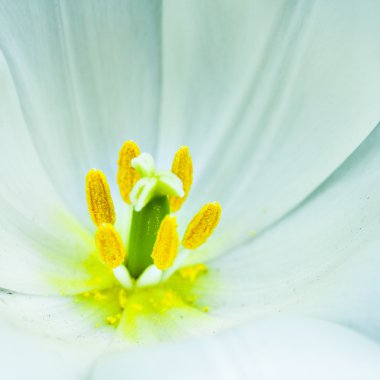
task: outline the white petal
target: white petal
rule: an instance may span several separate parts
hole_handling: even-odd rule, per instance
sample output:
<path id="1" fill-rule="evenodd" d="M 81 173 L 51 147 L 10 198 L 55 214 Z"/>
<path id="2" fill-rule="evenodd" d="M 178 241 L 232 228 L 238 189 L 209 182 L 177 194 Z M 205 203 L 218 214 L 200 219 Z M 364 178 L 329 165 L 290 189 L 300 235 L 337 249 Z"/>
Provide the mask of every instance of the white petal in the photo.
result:
<path id="1" fill-rule="evenodd" d="M 93 236 L 81 226 L 67 210 L 51 184 L 44 168 L 37 155 L 21 110 L 17 100 L 17 95 L 5 62 L 0 54 L 0 81 L 2 85 L 0 108 L 0 123 L 2 130 L 0 142 L 1 159 L 0 166 L 0 233 L 1 246 L 0 253 L 0 287 L 26 293 L 68 293 L 89 290 L 95 286 L 99 288 L 99 283 L 90 285 L 91 275 L 89 268 L 96 272 L 97 267 L 104 286 L 110 277 L 101 268 L 101 264 L 94 254 L 95 250 Z"/>
<path id="2" fill-rule="evenodd" d="M 185 249 L 182 247 L 180 247 L 176 258 L 172 266 L 167 269 L 163 271 L 163 275 L 161 281 L 166 281 L 171 276 L 178 270 L 183 267 L 187 266 L 188 260 L 192 253 L 190 250 Z"/>
<path id="3" fill-rule="evenodd" d="M 300 313 L 320 316 L 345 323 L 350 326 L 380 336 L 380 326 L 377 314 L 380 307 L 378 268 L 380 264 L 379 258 L 380 172 L 380 125 L 337 172 L 312 195 L 302 206 L 261 236 L 255 238 L 249 243 L 210 263 L 211 272 L 217 277 L 218 285 L 208 286 L 204 283 L 203 292 L 210 295 L 209 305 L 214 314 L 223 316 L 226 320 L 239 321 L 252 317 L 259 317 L 276 313 Z"/>
<path id="4" fill-rule="evenodd" d="M 240 1 L 238 7 L 234 1 L 184 1 L 165 1 L 163 21 L 163 60 L 164 66 L 163 101 L 161 123 L 160 156 L 169 164 L 172 153 L 182 144 L 190 146 L 194 160 L 195 183 L 187 202 L 187 217 L 198 209 L 201 204 L 219 199 L 224 211 L 219 237 L 229 232 L 231 241 L 243 239 L 266 228 L 296 206 L 335 170 L 365 138 L 380 119 L 380 46 L 378 42 L 380 3 L 369 0 L 359 2 L 340 0 L 334 2 Z M 232 234 L 230 229 L 236 227 L 236 232 Z"/>
<path id="5" fill-rule="evenodd" d="M 118 299 L 97 300 L 95 305 L 90 306 L 90 298 L 81 300 L 70 297 L 31 296 L 0 292 L 0 316 L 8 320 L 25 335 L 31 334 L 50 342 L 53 347 L 59 345 L 74 352 L 83 350 L 83 358 L 87 355 L 93 358 L 107 349 L 114 337 L 115 329 L 106 323 L 106 318 L 119 309 Z"/>
<path id="6" fill-rule="evenodd" d="M 51 380 L 49 379 L 65 380 L 70 379 L 77 380 L 84 379 L 96 355 L 88 353 L 91 350 L 81 350 L 72 345 L 64 344 L 59 341 L 54 341 L 22 331 L 18 330 L 7 321 L 2 318 L 0 320 L 0 329 L 2 338 L 0 342 L 1 366 L 1 376 L 3 379 L 16 380 L 28 379 Z"/>
<path id="7" fill-rule="evenodd" d="M 110 154 L 110 150 L 117 152 L 121 143 L 134 135 L 154 136 L 147 131 L 156 115 L 154 102 L 158 97 L 138 99 L 140 91 L 153 93 L 157 85 L 158 71 L 152 64 L 159 45 L 151 40 L 157 37 L 159 9 L 148 5 L 151 11 L 142 8 L 140 4 L 136 6 L 109 2 L 95 9 L 85 4 L 76 4 L 74 9 L 62 5 L 61 9 L 52 3 L 40 3 L 35 7 L 19 9 L 19 4 L 3 1 L 0 6 L 0 37 L 2 49 L 0 57 L 0 76 L 2 86 L 0 108 L 0 123 L 2 132 L 0 173 L 2 184 L 0 191 L 0 234 L 2 242 L 0 253 L 0 286 L 25 293 L 65 293 L 80 292 L 110 285 L 110 276 L 104 271 L 94 253 L 93 234 L 94 229 L 86 209 L 84 186 L 85 171 L 96 165 L 109 173 L 108 160 L 117 161 Z M 151 70 L 145 70 L 142 61 L 147 62 Z M 96 271 L 101 283 L 94 284 Z M 125 133 L 124 123 L 128 124 L 130 134 Z M 147 32 L 143 35 L 137 30 L 141 27 Z M 152 142 L 145 139 L 147 149 Z M 81 227 L 72 214 L 83 223 Z M 82 227 L 86 225 L 90 233 Z"/>
<path id="8" fill-rule="evenodd" d="M 87 213 L 84 194 L 84 177 L 89 169 L 96 167 L 105 171 L 117 195 L 119 191 L 114 184 L 118 151 L 125 140 L 134 139 L 146 150 L 154 151 L 158 132 L 156 128 L 160 94 L 161 70 L 160 52 L 161 8 L 159 3 L 147 1 L 129 2 L 111 0 L 94 5 L 87 2 L 65 2 L 43 1 L 29 6 L 11 1 L 2 1 L 0 5 L 0 45 L 10 69 L 19 100 L 28 129 L 28 137 L 32 139 L 46 171 L 55 188 L 73 213 L 85 224 L 90 225 Z M 15 148 L 13 160 L 4 164 L 11 165 L 16 170 L 26 162 Z M 2 127 L 2 144 L 9 144 L 7 135 L 13 132 L 11 123 Z"/>
<path id="9" fill-rule="evenodd" d="M 235 379 L 296 380 L 308 379 L 313 380 L 355 380 L 359 379 L 376 380 L 380 371 L 380 347 L 368 339 L 340 326 L 314 320 L 293 319 L 274 319 L 244 326 L 201 339 L 173 344 L 163 344 L 129 352 L 121 352 L 102 360 L 96 365 L 92 376 L 93 380 L 129 378 L 145 380 L 163 378 L 168 380 L 183 379 L 210 379 L 231 380 Z"/>
<path id="10" fill-rule="evenodd" d="M 111 271 L 104 266 L 97 256 L 93 237 L 86 232 L 71 219 L 63 215 L 46 214 L 51 217 L 50 227 L 35 225 L 29 217 L 17 214 L 15 209 L 1 207 L 2 211 L 6 210 L 7 214 L 0 216 L 0 235 L 2 247 L 0 251 L 0 287 L 29 294 L 74 294 L 95 289 L 111 287 L 115 281 Z"/>

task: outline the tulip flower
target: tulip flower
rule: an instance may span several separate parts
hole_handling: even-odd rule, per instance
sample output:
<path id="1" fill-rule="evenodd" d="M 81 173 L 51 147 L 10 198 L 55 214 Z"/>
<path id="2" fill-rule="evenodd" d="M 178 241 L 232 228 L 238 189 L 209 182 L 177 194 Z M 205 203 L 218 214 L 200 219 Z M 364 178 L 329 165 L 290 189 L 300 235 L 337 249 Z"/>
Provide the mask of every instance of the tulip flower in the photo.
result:
<path id="1" fill-rule="evenodd" d="M 347 379 L 361 372 L 376 379 L 378 347 L 373 341 L 379 336 L 377 283 L 379 263 L 380 167 L 380 85 L 379 4 L 373 1 L 298 2 L 286 1 L 117 1 L 0 0 L 0 176 L 0 309 L 1 353 L 6 360 L 1 375 L 10 378 L 68 378 L 116 379 L 120 376 L 150 378 L 160 372 L 168 378 L 184 378 L 185 356 L 193 365 L 185 372 L 194 377 L 257 378 L 305 378 L 305 368 L 320 368 L 322 378 L 331 374 Z M 287 365 L 281 360 L 288 345 Z M 159 372 L 163 359 L 171 362 Z M 293 364 L 301 359 L 299 372 Z"/>

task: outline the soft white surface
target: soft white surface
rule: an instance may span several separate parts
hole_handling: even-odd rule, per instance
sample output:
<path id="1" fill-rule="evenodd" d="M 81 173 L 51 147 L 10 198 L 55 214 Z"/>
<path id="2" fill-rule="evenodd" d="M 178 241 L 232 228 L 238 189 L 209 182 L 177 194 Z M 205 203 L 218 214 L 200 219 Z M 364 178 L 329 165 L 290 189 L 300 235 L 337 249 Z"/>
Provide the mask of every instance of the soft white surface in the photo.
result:
<path id="1" fill-rule="evenodd" d="M 376 36 L 380 34 L 378 18 L 380 3 L 372 0 L 304 1 L 269 1 L 235 0 L 185 1 L 168 0 L 163 4 L 163 90 L 158 159 L 169 164 L 171 154 L 181 144 L 189 145 L 194 161 L 195 183 L 178 221 L 185 223 L 203 203 L 219 200 L 224 210 L 221 224 L 215 234 L 227 244 L 233 245 L 266 228 L 300 202 L 340 165 L 380 120 L 380 45 Z"/>
<path id="2" fill-rule="evenodd" d="M 340 326 L 316 320 L 289 319 L 275 319 L 253 323 L 206 338 L 172 344 L 157 345 L 133 351 L 111 355 L 98 363 L 92 373 L 91 380 L 117 380 L 122 379 L 147 380 L 160 378 L 167 380 L 207 380 L 211 379 L 226 380 L 306 380 L 378 380 L 380 373 L 380 349 L 377 344 L 362 336 Z"/>
<path id="3" fill-rule="evenodd" d="M 380 329 L 379 321 L 380 297 L 379 291 L 380 245 L 379 233 L 380 227 L 380 125 L 330 179 L 298 209 L 262 235 L 252 239 L 251 242 L 209 263 L 209 267 L 219 277 L 219 286 L 198 283 L 208 296 L 210 309 L 222 318 L 239 320 L 273 314 L 294 312 L 320 316 L 342 322 L 378 337 Z"/>
<path id="4" fill-rule="evenodd" d="M 109 326 L 105 323 L 105 319 L 110 315 L 109 305 L 102 303 L 97 303 L 96 307 L 91 307 L 84 302 L 80 304 L 70 297 L 54 296 L 33 296 L 22 294 L 10 294 L 7 292 L 1 292 L 0 297 L 0 316 L 8 319 L 17 328 L 25 333 L 37 334 L 43 337 L 50 338 L 52 343 L 60 344 L 68 350 L 73 343 L 77 349 L 93 351 L 92 349 L 100 351 L 105 350 L 115 336 L 115 329 Z"/>
<path id="5" fill-rule="evenodd" d="M 0 1 L 0 46 L 10 70 L 17 91 L 18 99 L 27 128 L 25 132 L 33 143 L 44 168 L 54 188 L 62 198 L 69 209 L 83 225 L 90 227 L 83 190 L 85 174 L 91 168 L 101 168 L 110 179 L 112 192 L 117 195 L 116 178 L 117 155 L 124 141 L 132 139 L 139 143 L 143 151 L 153 152 L 158 139 L 157 119 L 159 111 L 161 74 L 161 3 L 148 0 L 134 1 L 113 0 L 98 2 L 76 1 L 72 2 L 44 0 L 32 2 Z M 1 126 L 11 133 L 14 123 Z M 3 132 L 2 143 L 7 144 L 7 133 Z M 13 167 L 17 168 L 21 164 L 13 161 Z M 14 157 L 20 156 L 14 151 Z"/>
<path id="6" fill-rule="evenodd" d="M 40 159 L 35 145 L 23 116 L 9 69 L 0 52 L 0 82 L 1 86 L 0 117 L 0 127 L 1 131 L 0 146 L 1 157 L 0 168 L 1 185 L 0 190 L 0 287 L 26 293 L 41 294 L 52 293 L 57 294 L 58 290 L 48 283 L 47 278 L 56 276 L 64 281 L 73 280 L 71 289 L 64 286 L 61 290 L 70 293 L 92 289 L 87 282 L 90 275 L 80 263 L 88 259 L 89 255 L 95 252 L 95 245 L 93 235 L 89 233 L 67 209 L 52 185 Z M 78 192 L 83 195 L 83 204 L 86 205 L 83 179 L 78 185 Z"/>
<path id="7" fill-rule="evenodd" d="M 88 370 L 97 355 L 95 350 L 81 350 L 74 346 L 51 340 L 38 336 L 25 333 L 25 331 L 19 331 L 6 320 L 0 317 L 0 353 L 1 379 L 8 380 L 20 380 L 24 379 L 33 380 L 77 380 L 86 378 Z"/>

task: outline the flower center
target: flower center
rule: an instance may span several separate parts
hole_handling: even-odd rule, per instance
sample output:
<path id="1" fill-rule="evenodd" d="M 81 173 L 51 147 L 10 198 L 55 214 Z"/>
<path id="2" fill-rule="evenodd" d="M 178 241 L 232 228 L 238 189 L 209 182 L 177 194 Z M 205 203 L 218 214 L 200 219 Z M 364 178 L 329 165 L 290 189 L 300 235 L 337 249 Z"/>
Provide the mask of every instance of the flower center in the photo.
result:
<path id="1" fill-rule="evenodd" d="M 115 210 L 106 176 L 99 170 L 93 169 L 88 172 L 86 179 L 86 195 L 89 213 L 97 229 L 95 239 L 98 255 L 103 264 L 112 270 L 118 285 L 111 289 L 86 293 L 80 296 L 81 300 L 101 302 L 111 299 L 117 300 L 114 312 L 107 316 L 107 322 L 111 325 L 117 325 L 121 319 L 133 320 L 136 313 L 150 311 L 161 312 L 179 305 L 190 305 L 194 303 L 194 295 L 184 293 L 183 289 L 188 289 L 197 280 L 198 276 L 207 272 L 205 265 L 201 264 L 190 267 L 182 267 L 181 262 L 208 239 L 220 221 L 221 207 L 217 202 L 205 204 L 189 223 L 181 241 L 178 233 L 175 213 L 179 210 L 190 192 L 193 176 L 193 166 L 188 147 L 180 147 L 174 158 L 171 171 L 157 171 L 152 157 L 146 153 L 142 153 L 134 141 L 126 141 L 120 151 L 119 156 L 117 181 L 122 199 L 132 206 L 132 218 L 126 248 L 115 226 L 116 218 Z"/>
<path id="2" fill-rule="evenodd" d="M 140 340 L 142 335 L 139 331 L 139 322 L 145 319 L 153 319 L 155 324 L 162 323 L 167 315 L 170 324 L 171 319 L 170 312 L 176 310 L 181 310 L 185 311 L 191 309 L 201 313 L 208 313 L 208 308 L 202 301 L 200 296 L 193 286 L 196 281 L 207 274 L 207 267 L 203 264 L 197 264 L 192 266 L 183 268 L 177 271 L 167 280 L 150 287 L 136 287 L 127 289 L 120 286 L 115 286 L 108 289 L 83 293 L 77 297 L 77 301 L 83 306 L 95 307 L 102 311 L 103 319 L 107 324 L 113 327 L 120 327 L 120 330 L 128 337 L 134 340 Z"/>

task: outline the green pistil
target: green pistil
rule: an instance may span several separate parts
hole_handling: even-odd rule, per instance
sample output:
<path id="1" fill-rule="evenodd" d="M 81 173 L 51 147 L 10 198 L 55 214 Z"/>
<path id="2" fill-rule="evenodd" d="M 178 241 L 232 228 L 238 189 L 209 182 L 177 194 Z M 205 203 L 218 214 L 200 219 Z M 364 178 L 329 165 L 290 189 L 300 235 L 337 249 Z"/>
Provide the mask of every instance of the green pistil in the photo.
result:
<path id="1" fill-rule="evenodd" d="M 160 226 L 161 222 L 166 215 L 170 213 L 169 205 L 167 196 L 160 196 L 162 197 L 157 197 L 152 200 L 138 212 L 134 209 L 133 211 L 131 227 L 129 239 L 129 246 L 126 265 L 130 273 L 134 278 L 138 278 L 148 266 L 152 265 L 153 261 L 151 255 L 156 238 L 157 233 Z"/>

